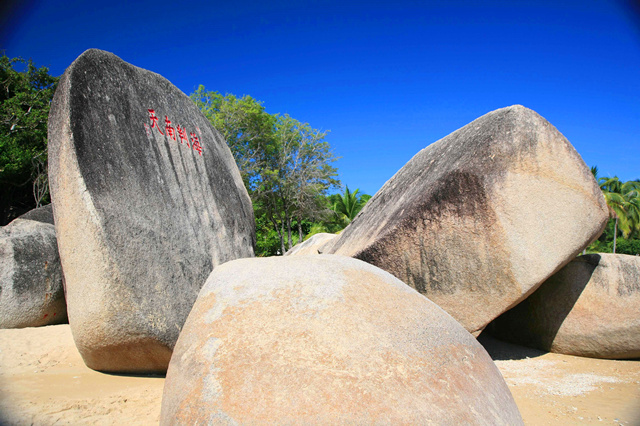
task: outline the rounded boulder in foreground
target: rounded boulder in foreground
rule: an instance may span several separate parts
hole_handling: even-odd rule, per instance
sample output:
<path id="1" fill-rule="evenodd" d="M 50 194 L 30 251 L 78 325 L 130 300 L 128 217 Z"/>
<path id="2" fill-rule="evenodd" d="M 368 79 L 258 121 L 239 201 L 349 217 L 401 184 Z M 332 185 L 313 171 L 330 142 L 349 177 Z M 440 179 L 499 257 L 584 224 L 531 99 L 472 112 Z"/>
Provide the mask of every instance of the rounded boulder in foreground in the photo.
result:
<path id="1" fill-rule="evenodd" d="M 216 268 L 208 278 L 186 322 L 175 348 L 168 370 L 162 403 L 161 424 L 338 424 L 404 423 L 409 424 L 523 424 L 518 410 L 502 377 L 483 347 L 451 317 L 430 301 L 388 273 L 356 259 L 332 255 L 235 260 Z"/>
<path id="2" fill-rule="evenodd" d="M 551 277 L 535 292 L 524 301 L 494 321 L 489 328 L 490 333 L 504 340 L 557 353 L 597 358 L 623 359 L 640 358 L 640 257 L 627 255 L 602 253 L 579 256 Z"/>

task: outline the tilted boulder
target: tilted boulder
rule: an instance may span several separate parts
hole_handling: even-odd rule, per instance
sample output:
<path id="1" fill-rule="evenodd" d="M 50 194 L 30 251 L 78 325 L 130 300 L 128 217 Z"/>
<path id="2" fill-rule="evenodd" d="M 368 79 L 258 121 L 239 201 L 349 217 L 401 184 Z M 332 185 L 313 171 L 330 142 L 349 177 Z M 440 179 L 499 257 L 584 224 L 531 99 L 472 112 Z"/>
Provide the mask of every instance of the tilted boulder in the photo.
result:
<path id="1" fill-rule="evenodd" d="M 558 353 L 588 357 L 617 359 L 640 358 L 640 256 L 600 253 L 581 256 L 572 261 L 542 284 L 533 294 L 490 324 L 487 331 L 501 339 L 527 346 Z"/>
<path id="2" fill-rule="evenodd" d="M 527 296 L 547 278 L 569 261 L 601 233 L 609 216 L 602 193 L 589 169 L 565 137 L 547 121 L 532 110 L 518 105 L 490 112 L 419 152 L 379 190 L 341 235 L 323 247 L 323 252 L 351 256 L 373 264 L 391 273 L 426 296 L 453 316 L 469 331 L 477 334 L 492 320 Z"/>
<path id="3" fill-rule="evenodd" d="M 67 314 L 63 284 L 63 278 L 56 240 L 55 227 L 50 224 L 18 218 L 0 230 L 0 328 L 21 328 L 63 323 L 67 321 Z"/>
<path id="4" fill-rule="evenodd" d="M 97 50 L 88 50 L 75 60 L 62 76 L 52 104 L 49 120 L 49 175 L 60 254 L 65 275 L 70 325 L 78 348 L 86 364 L 93 369 L 114 372 L 165 372 L 180 330 L 205 279 L 216 265 L 241 257 L 253 256 L 255 228 L 251 203 L 231 153 L 224 140 L 187 96 L 161 76 L 126 63 L 113 54 Z"/>
<path id="5" fill-rule="evenodd" d="M 522 424 L 518 410 L 502 377 L 483 347 L 451 317 L 433 303 L 386 272 L 358 260 L 334 255 L 312 255 L 271 258 L 241 259 L 220 266 L 212 272 L 201 292 L 179 338 L 166 376 L 160 424 L 488 424 Z"/>
<path id="6" fill-rule="evenodd" d="M 54 223 L 52 204 L 49 204 L 44 206 L 33 209 L 22 215 L 18 217 L 18 219 L 31 220 L 46 223 L 53 225 Z"/>
<path id="7" fill-rule="evenodd" d="M 298 244 L 285 253 L 285 256 L 297 255 L 301 255 L 320 254 L 322 251 L 322 247 L 328 242 L 334 239 L 338 234 L 326 233 L 319 233 L 314 235 L 307 240 L 303 242 Z"/>

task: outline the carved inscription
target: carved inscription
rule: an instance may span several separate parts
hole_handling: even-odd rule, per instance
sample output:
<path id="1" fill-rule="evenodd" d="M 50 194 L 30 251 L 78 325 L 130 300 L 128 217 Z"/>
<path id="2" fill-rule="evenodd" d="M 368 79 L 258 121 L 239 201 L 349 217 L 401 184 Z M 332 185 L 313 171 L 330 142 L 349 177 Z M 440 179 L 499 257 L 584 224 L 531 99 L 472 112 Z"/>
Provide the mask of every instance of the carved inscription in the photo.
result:
<path id="1" fill-rule="evenodd" d="M 180 140 L 181 145 L 186 145 L 187 148 L 191 148 L 197 152 L 201 156 L 203 155 L 202 148 L 198 135 L 192 131 L 188 133 L 190 140 L 187 136 L 187 129 L 179 124 L 174 125 L 167 115 L 165 115 L 164 122 L 164 134 L 159 124 L 159 120 L 154 109 L 148 109 L 150 123 L 145 123 L 144 125 L 147 135 L 150 136 L 154 128 L 162 135 L 176 142 Z"/>

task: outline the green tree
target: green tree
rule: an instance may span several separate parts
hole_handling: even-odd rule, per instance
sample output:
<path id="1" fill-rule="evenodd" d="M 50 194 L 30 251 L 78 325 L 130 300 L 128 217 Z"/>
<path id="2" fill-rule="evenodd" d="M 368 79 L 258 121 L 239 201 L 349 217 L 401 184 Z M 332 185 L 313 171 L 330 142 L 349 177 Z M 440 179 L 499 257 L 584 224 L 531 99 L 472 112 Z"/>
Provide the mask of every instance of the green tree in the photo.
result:
<path id="1" fill-rule="evenodd" d="M 598 177 L 598 166 L 592 166 L 591 170 L 602 191 L 609 210 L 610 219 L 601 236 L 588 248 L 588 252 L 622 252 L 627 253 L 634 250 L 628 247 L 636 247 L 636 244 L 640 244 L 640 240 L 634 238 L 640 235 L 640 180 L 623 182 L 617 177 Z M 621 241 L 617 240 L 620 235 L 624 239 Z M 624 249 L 618 246 L 623 243 Z"/>
<path id="2" fill-rule="evenodd" d="M 272 143 L 261 152 L 256 162 L 258 166 L 255 174 L 249 178 L 249 187 L 253 197 L 263 209 L 281 239 L 281 253 L 292 248 L 295 242 L 292 233 L 295 224 L 298 229 L 298 239 L 303 240 L 302 224 L 304 219 L 315 219 L 321 217 L 323 213 L 321 198 L 330 188 L 338 185 L 337 170 L 330 164 L 336 160 L 325 139 L 327 133 L 311 128 L 308 123 L 302 123 L 285 114 L 284 116 L 277 115 Z"/>
<path id="3" fill-rule="evenodd" d="M 304 223 L 321 217 L 326 211 L 321 198 L 330 188 L 338 185 L 337 170 L 331 165 L 336 159 L 325 139 L 327 132 L 322 132 L 287 115 L 271 115 L 266 112 L 262 104 L 249 96 L 238 97 L 230 94 L 223 96 L 216 92 L 207 91 L 202 84 L 190 97 L 225 138 L 236 160 L 245 184 L 253 202 L 257 222 L 258 254 L 273 254 L 273 231 L 278 236 L 279 244 L 278 252 L 282 254 L 298 240 L 303 240 Z M 297 228 L 298 236 L 293 236 L 293 230 Z"/>
<path id="4" fill-rule="evenodd" d="M 201 84 L 196 91 L 190 96 L 216 129 L 222 133 L 235 159 L 248 190 L 251 184 L 250 180 L 259 174 L 261 166 L 259 160 L 264 157 L 265 151 L 272 149 L 274 138 L 274 128 L 276 121 L 276 117 L 271 115 L 266 112 L 262 103 L 247 95 L 239 98 L 232 94 L 228 94 L 224 96 L 217 92 L 208 91 Z"/>
<path id="5" fill-rule="evenodd" d="M 47 67 L 37 68 L 31 60 L 27 61 L 20 58 L 11 59 L 4 55 L 0 59 L 0 225 L 4 225 L 21 213 L 48 201 L 47 160 L 47 127 L 50 104 L 59 78 L 50 75 Z M 18 71 L 13 67 L 21 64 L 25 67 L 25 71 Z"/>
<path id="6" fill-rule="evenodd" d="M 617 176 L 610 178 L 605 177 L 599 178 L 599 184 L 609 208 L 610 216 L 614 221 L 613 244 L 613 253 L 616 253 L 616 246 L 618 230 L 622 231 L 622 236 L 626 239 L 632 234 L 640 229 L 640 199 L 638 196 L 640 186 L 640 182 L 635 181 L 621 182 Z"/>

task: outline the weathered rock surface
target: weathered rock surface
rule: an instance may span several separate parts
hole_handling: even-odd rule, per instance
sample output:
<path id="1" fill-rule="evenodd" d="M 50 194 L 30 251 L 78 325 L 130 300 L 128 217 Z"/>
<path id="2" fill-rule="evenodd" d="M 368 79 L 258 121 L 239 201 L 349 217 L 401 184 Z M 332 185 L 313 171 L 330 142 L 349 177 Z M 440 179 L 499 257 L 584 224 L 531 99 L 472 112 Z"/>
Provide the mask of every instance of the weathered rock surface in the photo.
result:
<path id="1" fill-rule="evenodd" d="M 54 225 L 54 218 L 53 214 L 52 203 L 47 205 L 33 209 L 22 215 L 18 217 L 18 219 L 31 220 L 50 224 Z"/>
<path id="2" fill-rule="evenodd" d="M 326 233 L 319 233 L 314 235 L 307 240 L 303 242 L 298 244 L 291 249 L 285 253 L 285 256 L 298 255 L 305 255 L 318 254 L 322 253 L 322 247 L 329 241 L 333 240 L 338 234 Z"/>
<path id="3" fill-rule="evenodd" d="M 532 295 L 497 319 L 489 326 L 488 331 L 499 338 L 523 345 L 553 352 L 587 357 L 620 359 L 640 358 L 640 257 L 605 253 L 580 256 L 568 264 L 544 283 Z"/>
<path id="4" fill-rule="evenodd" d="M 165 371 L 180 330 L 207 276 L 216 265 L 241 257 L 253 256 L 255 228 L 251 203 L 231 153 L 222 137 L 209 123 L 190 99 L 163 77 L 127 63 L 112 54 L 97 50 L 88 50 L 75 60 L 62 76 L 52 104 L 49 120 L 49 175 L 60 254 L 65 275 L 70 325 L 79 351 L 90 369 L 115 372 L 146 372 Z"/>
<path id="5" fill-rule="evenodd" d="M 55 227 L 50 224 L 18 218 L 0 230 L 0 328 L 21 328 L 63 323 L 67 321 L 67 314 L 63 284 L 63 278 L 56 240 Z"/>
<path id="6" fill-rule="evenodd" d="M 518 105 L 493 111 L 422 150 L 382 187 L 340 236 L 323 247 L 323 252 L 345 255 L 361 259 L 388 271 L 442 307 L 472 333 L 478 333 L 492 320 L 524 298 L 599 235 L 605 226 L 608 214 L 603 196 L 589 169 L 569 142 L 549 122 L 533 111 Z"/>
<path id="7" fill-rule="evenodd" d="M 220 266 L 213 271 L 202 290 L 178 340 L 166 378 L 161 415 L 161 424 L 466 424 L 522 424 L 519 412 L 501 375 L 482 346 L 444 311 L 385 271 L 355 259 L 330 254 L 273 258 L 241 259 Z"/>

